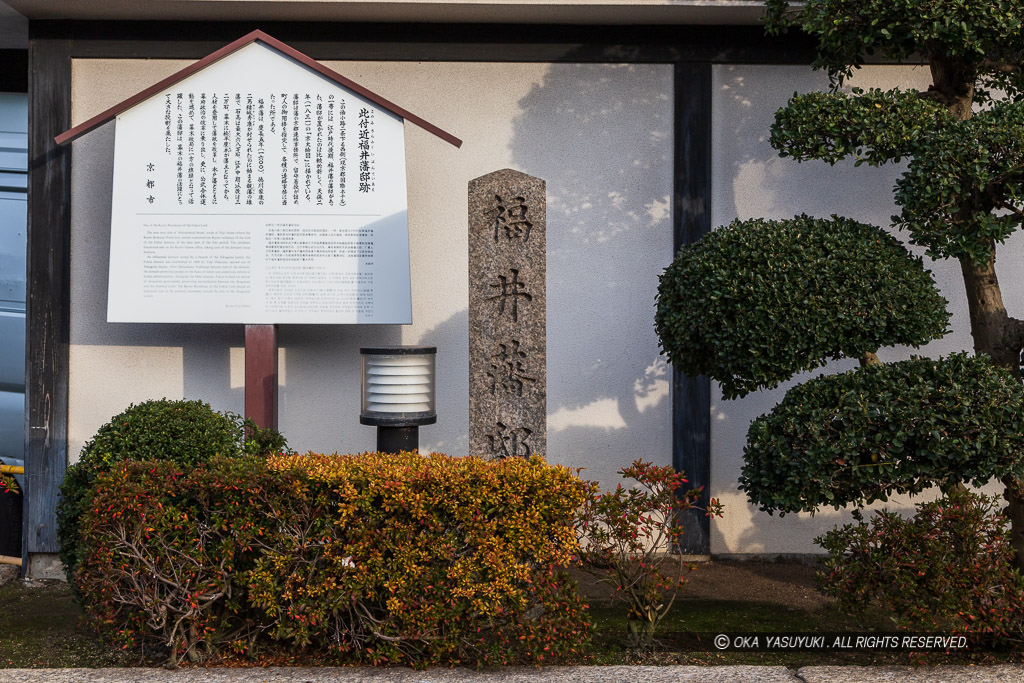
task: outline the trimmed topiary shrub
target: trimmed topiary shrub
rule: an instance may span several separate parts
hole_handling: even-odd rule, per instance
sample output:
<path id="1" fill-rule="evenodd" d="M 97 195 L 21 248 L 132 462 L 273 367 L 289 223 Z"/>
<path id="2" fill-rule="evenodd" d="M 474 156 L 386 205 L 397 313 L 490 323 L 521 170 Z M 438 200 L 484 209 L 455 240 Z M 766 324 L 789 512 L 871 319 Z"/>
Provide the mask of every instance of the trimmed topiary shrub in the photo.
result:
<path id="1" fill-rule="evenodd" d="M 820 367 L 830 359 L 857 357 L 889 344 L 918 346 L 947 333 L 949 315 L 929 271 L 894 238 L 879 228 L 844 218 L 818 219 L 803 215 L 785 221 L 751 220 L 734 222 L 681 249 L 660 279 L 655 326 L 664 353 L 678 369 L 691 376 L 703 374 L 720 382 L 725 398 L 740 397 L 758 388 L 772 388 L 796 373 Z"/>
<path id="2" fill-rule="evenodd" d="M 1012 567 L 1014 551 L 1010 543 L 1009 525 L 996 498 L 977 495 L 966 491 L 952 491 L 947 497 L 917 506 L 917 513 L 909 519 L 883 509 L 866 522 L 858 515 L 858 523 L 836 528 L 815 540 L 830 554 L 817 576 L 819 590 L 837 601 L 846 612 L 859 613 L 872 604 L 885 609 L 898 626 L 919 631 L 975 634 L 1019 648 L 1024 641 L 1024 576 Z"/>
<path id="3" fill-rule="evenodd" d="M 987 357 L 956 354 L 937 360 L 920 358 L 815 378 L 793 388 L 771 412 L 756 419 L 749 429 L 740 487 L 767 512 L 813 511 L 822 505 L 864 504 L 897 493 L 917 493 L 932 485 L 947 487 L 960 482 L 982 485 L 994 477 L 1024 475 L 1024 386 L 1008 371 L 995 367 Z"/>
<path id="4" fill-rule="evenodd" d="M 1024 163 L 1024 108 L 1017 103 L 1003 102 L 975 114 L 968 120 L 955 122 L 934 134 L 927 147 L 918 151 L 910 162 L 907 171 L 897 182 L 896 200 L 903 210 L 894 219 L 896 225 L 910 233 L 913 243 L 925 246 L 932 258 L 958 258 L 984 265 L 991 257 L 994 243 L 1002 243 L 1021 226 L 1021 213 L 1015 209 L 1021 205 L 1021 184 L 1020 169 Z"/>
<path id="5" fill-rule="evenodd" d="M 123 460 L 171 461 L 190 468 L 218 456 L 239 457 L 246 454 L 263 455 L 288 449 L 284 438 L 274 430 L 260 428 L 236 415 L 218 413 L 202 401 L 159 399 L 132 405 L 99 429 L 94 437 L 82 450 L 79 461 L 68 468 L 61 490 L 61 496 L 57 510 L 60 557 L 70 584 L 74 585 L 73 576 L 79 560 L 79 518 L 95 494 L 96 477 Z"/>
<path id="6" fill-rule="evenodd" d="M 540 458 L 493 461 L 405 453 L 231 459 L 219 458 L 187 468 L 172 462 L 122 462 L 96 478 L 96 494 L 83 513 L 79 571 L 74 575 L 88 615 L 107 636 L 129 647 L 155 648 L 174 662 L 183 656 L 198 659 L 232 653 L 313 651 L 322 661 L 425 665 L 439 663 L 498 664 L 560 660 L 579 652 L 587 640 L 588 628 L 574 584 L 555 568 L 569 564 L 578 550 L 572 520 L 592 488 L 567 468 L 549 466 Z"/>
<path id="7" fill-rule="evenodd" d="M 1024 6 L 1017 0 L 967 2 L 957 0 L 825 0 L 768 0 L 764 23 L 771 34 L 797 30 L 817 43 L 815 66 L 828 71 L 831 93 L 796 94 L 776 115 L 770 142 L 780 154 L 800 161 L 822 160 L 832 164 L 847 158 L 854 165 L 880 166 L 892 162 L 907 162 L 893 190 L 899 213 L 891 221 L 932 257 L 955 259 L 963 280 L 974 350 L 1020 379 L 1024 334 L 1024 321 L 1006 309 L 995 265 L 999 245 L 1024 225 L 1024 184 L 1020 170 L 1024 157 L 1024 79 L 1021 48 L 1024 37 Z M 872 55 L 929 64 L 931 78 L 927 88 L 908 83 L 897 89 L 840 92 L 845 80 Z M 1003 475 L 1017 569 L 1024 569 L 1024 486 L 1015 463 Z M 907 293 L 901 302 L 912 316 L 921 297 Z M 998 443 L 1017 438 L 1011 433 L 1000 439 L 991 428 L 982 428 L 984 435 Z M 819 308 L 805 323 L 812 328 L 825 317 Z M 858 305 L 854 290 L 846 298 L 850 306 Z M 968 448 L 967 460 L 973 462 L 978 454 Z M 830 339 L 832 325 L 827 323 L 823 335 Z M 949 479 L 937 471 L 936 484 Z M 835 286 L 841 291 L 848 282 L 839 280 Z M 780 325 L 782 335 L 790 333 L 788 326 Z M 867 495 L 881 487 L 869 484 Z M 952 472 L 960 465 L 951 457 Z M 840 465 L 839 478 L 849 474 Z M 888 285 L 879 279 L 880 292 Z M 865 364 L 875 360 L 865 353 Z"/>

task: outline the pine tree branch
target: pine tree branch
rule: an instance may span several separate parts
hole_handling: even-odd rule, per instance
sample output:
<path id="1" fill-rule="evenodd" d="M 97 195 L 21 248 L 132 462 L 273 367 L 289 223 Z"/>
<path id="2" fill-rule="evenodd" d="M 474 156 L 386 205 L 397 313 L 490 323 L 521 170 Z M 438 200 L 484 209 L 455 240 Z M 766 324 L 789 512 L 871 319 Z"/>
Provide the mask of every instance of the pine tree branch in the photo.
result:
<path id="1" fill-rule="evenodd" d="M 1024 221 L 1024 211 L 1016 207 L 1001 200 L 993 200 L 993 204 L 994 208 L 1006 210 L 1006 211 Z"/>

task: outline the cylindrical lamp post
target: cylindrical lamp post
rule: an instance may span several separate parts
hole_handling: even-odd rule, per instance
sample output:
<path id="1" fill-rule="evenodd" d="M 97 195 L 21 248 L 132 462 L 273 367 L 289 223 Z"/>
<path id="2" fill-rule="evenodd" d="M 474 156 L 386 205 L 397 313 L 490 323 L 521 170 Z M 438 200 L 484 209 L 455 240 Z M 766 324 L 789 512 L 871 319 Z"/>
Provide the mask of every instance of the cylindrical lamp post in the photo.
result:
<path id="1" fill-rule="evenodd" d="M 360 424 L 377 426 L 377 451 L 387 453 L 418 450 L 418 426 L 436 423 L 435 390 L 435 369 L 436 347 L 416 346 L 360 348 L 361 362 L 362 393 Z"/>

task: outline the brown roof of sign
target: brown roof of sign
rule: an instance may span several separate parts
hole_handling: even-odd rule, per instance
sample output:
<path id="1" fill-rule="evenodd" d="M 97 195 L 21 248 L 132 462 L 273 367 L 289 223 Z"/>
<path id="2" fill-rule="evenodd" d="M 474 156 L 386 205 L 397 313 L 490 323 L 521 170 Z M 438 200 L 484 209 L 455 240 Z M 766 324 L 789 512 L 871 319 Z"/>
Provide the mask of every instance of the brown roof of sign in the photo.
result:
<path id="1" fill-rule="evenodd" d="M 434 134 L 457 147 L 461 147 L 461 140 L 401 107 L 330 69 L 284 43 L 259 30 L 255 30 L 133 96 L 59 135 L 55 138 L 56 144 L 63 145 L 77 138 L 172 85 L 186 78 L 254 41 L 259 41 L 292 58 L 334 82 L 377 104 L 387 110 Z"/>

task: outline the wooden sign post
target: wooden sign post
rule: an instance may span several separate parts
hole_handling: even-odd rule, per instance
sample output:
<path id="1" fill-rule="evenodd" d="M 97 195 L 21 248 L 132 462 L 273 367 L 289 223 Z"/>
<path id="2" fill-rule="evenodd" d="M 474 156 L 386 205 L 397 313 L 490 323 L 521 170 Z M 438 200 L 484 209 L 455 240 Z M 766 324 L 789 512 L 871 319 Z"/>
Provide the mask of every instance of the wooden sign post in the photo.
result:
<path id="1" fill-rule="evenodd" d="M 278 429 L 278 360 L 277 325 L 245 325 L 245 368 L 244 413 L 245 417 L 253 420 L 259 427 Z"/>

